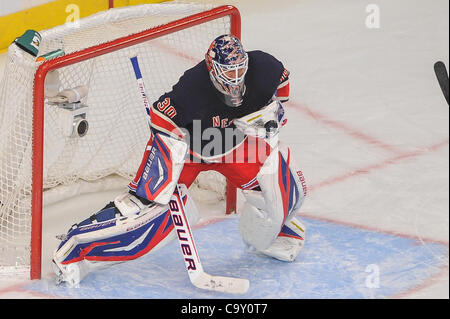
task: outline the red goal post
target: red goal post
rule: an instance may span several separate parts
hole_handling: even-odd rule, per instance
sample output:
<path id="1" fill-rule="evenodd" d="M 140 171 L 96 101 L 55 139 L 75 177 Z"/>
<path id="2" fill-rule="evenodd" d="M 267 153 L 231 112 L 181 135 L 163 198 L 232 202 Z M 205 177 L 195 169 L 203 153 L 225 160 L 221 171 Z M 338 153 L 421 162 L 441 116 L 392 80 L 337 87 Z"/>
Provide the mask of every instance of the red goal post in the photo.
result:
<path id="1" fill-rule="evenodd" d="M 42 233 L 43 178 L 44 127 L 44 87 L 46 76 L 50 71 L 58 69 L 131 46 L 138 44 L 184 29 L 204 23 L 222 17 L 229 16 L 231 21 L 231 33 L 240 38 L 241 36 L 241 18 L 238 9 L 233 6 L 227 5 L 214 8 L 210 10 L 196 14 L 156 27 L 102 44 L 90 47 L 80 51 L 71 53 L 67 55 L 47 61 L 40 65 L 35 75 L 33 94 L 34 103 L 33 110 L 33 121 L 32 170 L 32 191 L 31 204 L 32 210 L 31 233 L 31 242 L 30 275 L 31 279 L 38 279 L 41 277 Z M 227 214 L 236 210 L 236 188 L 227 182 Z"/>

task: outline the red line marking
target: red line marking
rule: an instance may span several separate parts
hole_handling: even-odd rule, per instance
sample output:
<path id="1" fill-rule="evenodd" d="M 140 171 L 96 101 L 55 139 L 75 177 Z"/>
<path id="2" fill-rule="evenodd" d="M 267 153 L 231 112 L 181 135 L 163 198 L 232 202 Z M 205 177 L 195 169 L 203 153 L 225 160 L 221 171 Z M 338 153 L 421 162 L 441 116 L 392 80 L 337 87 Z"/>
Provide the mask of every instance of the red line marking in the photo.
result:
<path id="1" fill-rule="evenodd" d="M 389 235 L 403 238 L 416 240 L 419 242 L 437 244 L 443 245 L 448 247 L 450 242 L 446 241 L 424 237 L 420 237 L 416 235 L 407 234 L 399 232 L 392 230 L 387 230 L 362 224 L 359 224 L 330 218 L 317 216 L 316 214 L 302 212 L 297 215 L 300 217 L 304 217 L 325 222 L 332 223 L 349 227 L 363 230 L 373 232 L 381 233 Z"/>
<path id="2" fill-rule="evenodd" d="M 346 222 L 329 218 L 321 217 L 316 216 L 310 213 L 305 213 L 303 212 L 297 215 L 300 217 L 304 217 L 325 222 L 336 224 L 368 231 L 374 232 L 381 233 L 394 236 L 403 238 L 416 240 L 420 243 L 428 243 L 444 245 L 449 249 L 449 242 L 447 241 L 433 239 L 406 234 L 394 231 L 385 230 L 378 228 L 365 225 L 355 224 L 357 223 Z M 427 288 L 439 282 L 438 279 L 448 273 L 449 266 L 447 262 L 447 264 L 442 266 L 439 272 L 426 279 L 422 282 L 407 290 L 399 293 L 388 298 L 401 299 L 411 295 Z M 448 256 L 448 250 L 447 253 Z"/>
<path id="3" fill-rule="evenodd" d="M 427 288 L 439 282 L 439 280 L 438 279 L 446 274 L 447 274 L 448 277 L 449 269 L 449 265 L 447 264 L 442 267 L 440 271 L 429 278 L 423 282 L 411 288 L 404 292 L 395 295 L 389 298 L 398 299 L 403 299 L 411 295 Z"/>
<path id="4" fill-rule="evenodd" d="M 24 283 L 17 284 L 1 289 L 0 290 L 0 295 L 4 294 L 13 293 L 21 293 L 38 298 L 51 299 L 65 299 L 65 297 L 60 297 L 48 294 L 36 292 L 31 290 L 27 290 L 23 288 L 28 285 L 31 281 L 28 282 L 24 282 Z"/>
<path id="5" fill-rule="evenodd" d="M 18 284 L 1 289 L 0 290 L 0 295 L 3 294 L 12 292 L 16 292 L 20 291 L 20 288 L 28 283 L 29 282 L 25 283 Z"/>
<path id="6" fill-rule="evenodd" d="M 331 119 L 327 116 L 321 113 L 312 110 L 308 107 L 300 103 L 296 102 L 295 103 L 291 101 L 286 102 L 289 106 L 317 120 L 326 125 L 343 132 L 348 135 L 359 140 L 376 147 L 394 154 L 399 154 L 403 152 L 390 145 L 384 143 L 364 133 L 352 128 L 345 124 Z"/>
<path id="7" fill-rule="evenodd" d="M 187 61 L 191 63 L 196 63 L 194 64 L 201 62 L 201 61 L 203 57 L 199 59 L 195 58 L 194 57 L 184 53 L 171 46 L 166 44 L 161 41 L 158 41 L 158 39 L 155 39 L 152 43 L 152 45 L 154 45 L 159 48 L 166 51 L 166 52 L 175 56 L 183 60 Z"/>
<path id="8" fill-rule="evenodd" d="M 303 212 L 298 214 L 298 216 L 345 226 L 369 231 L 381 233 L 404 238 L 416 240 L 420 242 L 439 244 L 449 247 L 449 242 L 406 234 L 394 231 L 385 230 L 374 227 L 328 218 L 323 217 L 319 217 L 313 214 Z M 393 296 L 392 298 L 403 298 L 414 293 L 416 293 L 434 284 L 439 277 L 443 276 L 447 272 L 448 274 L 448 265 L 445 265 L 441 271 L 422 283 L 406 291 Z M 39 294 L 22 288 L 30 283 L 28 282 L 4 288 L 5 289 L 0 289 L 0 295 L 2 294 L 16 292 L 22 292 L 44 297 L 62 298 L 51 295 Z M 228 216 L 218 217 L 211 219 L 202 221 L 191 227 L 194 229 L 202 228 L 229 218 L 234 218 L 235 214 L 232 217 Z"/>
<path id="9" fill-rule="evenodd" d="M 298 216 L 321 221 L 364 230 L 374 232 L 381 233 L 389 235 L 418 241 L 420 243 L 427 243 L 438 244 L 446 246 L 448 251 L 449 243 L 448 241 L 439 240 L 402 233 L 395 231 L 391 231 L 359 224 L 323 217 L 319 217 L 313 214 L 303 212 L 298 214 Z M 437 282 L 439 278 L 447 273 L 448 275 L 449 264 L 442 266 L 442 270 L 438 272 L 414 287 L 390 297 L 388 298 L 404 298 L 431 286 Z M 218 217 L 213 219 L 203 221 L 192 227 L 195 229 L 204 227 L 227 219 L 229 217 Z"/>
<path id="10" fill-rule="evenodd" d="M 316 189 L 334 184 L 349 179 L 349 178 L 361 175 L 368 174 L 375 170 L 384 168 L 390 165 L 396 164 L 403 161 L 438 150 L 440 148 L 449 144 L 449 140 L 447 137 L 445 140 L 436 144 L 426 147 L 422 148 L 418 150 L 401 154 L 392 158 L 387 159 L 379 163 L 374 164 L 361 168 L 357 169 L 341 175 L 330 178 L 324 181 L 318 183 L 309 187 L 309 189 L 313 191 Z"/>

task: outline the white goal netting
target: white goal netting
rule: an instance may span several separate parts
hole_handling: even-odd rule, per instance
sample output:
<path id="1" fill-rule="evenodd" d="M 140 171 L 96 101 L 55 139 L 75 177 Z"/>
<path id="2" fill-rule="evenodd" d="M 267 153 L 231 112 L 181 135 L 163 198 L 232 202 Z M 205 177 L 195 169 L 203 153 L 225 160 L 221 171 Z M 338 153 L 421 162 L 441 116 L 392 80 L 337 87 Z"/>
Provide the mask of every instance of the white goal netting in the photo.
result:
<path id="1" fill-rule="evenodd" d="M 84 115 L 89 124 L 88 133 L 83 137 L 72 137 L 67 135 L 67 124 L 60 108 L 47 102 L 44 107 L 44 122 L 43 187 L 48 190 L 60 185 L 68 185 L 81 181 L 94 181 L 113 175 L 118 175 L 131 180 L 139 166 L 149 135 L 146 115 L 129 58 L 132 53 L 138 56 L 149 100 L 153 101 L 172 87 L 185 70 L 201 61 L 211 41 L 219 35 L 230 32 L 230 17 L 224 17 L 167 34 L 152 40 L 67 66 L 53 72 L 52 76 L 59 79 L 58 90 L 70 89 L 79 86 L 86 86 L 89 94 L 80 101 L 86 107 Z M 31 203 L 32 192 L 33 94 L 34 76 L 39 65 L 33 57 L 13 44 L 9 48 L 4 77 L 0 87 L 0 267 L 30 265 Z M 212 8 L 201 5 L 165 3 L 114 9 L 94 15 L 76 22 L 40 32 L 42 39 L 38 55 L 61 49 L 67 54 L 80 51 L 86 48 L 146 30 Z M 218 181 L 211 184 L 221 192 L 225 191 L 224 179 L 216 175 Z"/>

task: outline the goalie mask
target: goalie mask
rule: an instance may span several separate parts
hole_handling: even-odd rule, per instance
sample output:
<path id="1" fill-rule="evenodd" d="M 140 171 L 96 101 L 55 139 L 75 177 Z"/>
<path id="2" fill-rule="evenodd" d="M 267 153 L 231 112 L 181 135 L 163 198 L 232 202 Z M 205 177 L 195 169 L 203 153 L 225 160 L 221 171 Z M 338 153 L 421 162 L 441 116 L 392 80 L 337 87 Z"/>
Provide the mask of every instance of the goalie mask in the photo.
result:
<path id="1" fill-rule="evenodd" d="M 227 35 L 222 35 L 215 39 L 210 46 L 206 54 L 205 59 L 210 76 L 212 82 L 219 93 L 220 97 L 225 104 L 232 107 L 237 107 L 241 105 L 243 101 L 243 96 L 245 92 L 245 86 L 244 82 L 248 67 L 248 56 L 243 47 L 239 39 L 233 36 Z"/>

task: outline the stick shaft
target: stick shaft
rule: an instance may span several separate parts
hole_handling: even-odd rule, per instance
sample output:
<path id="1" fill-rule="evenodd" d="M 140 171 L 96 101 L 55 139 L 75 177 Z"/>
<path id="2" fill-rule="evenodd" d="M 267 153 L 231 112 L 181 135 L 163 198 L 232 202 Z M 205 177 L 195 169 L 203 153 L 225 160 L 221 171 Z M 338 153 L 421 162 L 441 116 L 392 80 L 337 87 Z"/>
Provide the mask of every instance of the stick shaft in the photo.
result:
<path id="1" fill-rule="evenodd" d="M 249 282 L 247 279 L 219 276 L 213 276 L 205 272 L 204 272 L 189 223 L 185 212 L 184 199 L 179 190 L 178 184 L 169 203 L 169 207 L 178 240 L 188 273 L 190 281 L 195 287 L 208 290 L 228 293 L 241 294 L 247 292 L 249 288 Z"/>
<path id="2" fill-rule="evenodd" d="M 212 276 L 204 272 L 196 247 L 191 229 L 185 211 L 184 200 L 180 192 L 178 184 L 177 184 L 169 204 L 169 208 L 179 244 L 184 258 L 185 264 L 191 283 L 198 288 L 215 291 L 240 294 L 248 291 L 249 285 L 249 281 L 246 279 L 217 276 Z M 148 122 L 150 128 L 151 126 L 150 105 L 147 96 L 144 82 L 138 61 L 137 54 L 130 57 L 138 86 L 139 91 L 148 116 Z"/>
<path id="3" fill-rule="evenodd" d="M 138 89 L 144 106 L 147 114 L 148 116 L 148 120 L 149 126 L 151 125 L 150 108 L 150 104 L 147 97 L 145 85 L 140 68 L 138 59 L 137 55 L 134 55 L 130 57 L 130 61 L 133 67 L 134 72 L 136 79 Z"/>

